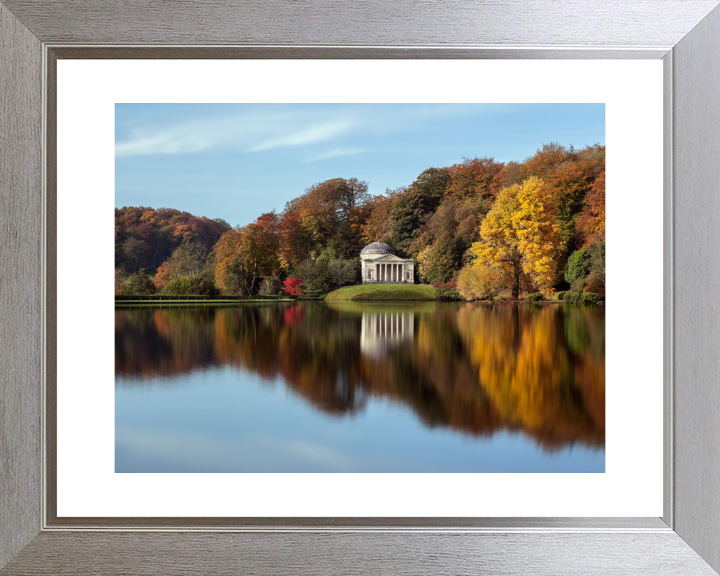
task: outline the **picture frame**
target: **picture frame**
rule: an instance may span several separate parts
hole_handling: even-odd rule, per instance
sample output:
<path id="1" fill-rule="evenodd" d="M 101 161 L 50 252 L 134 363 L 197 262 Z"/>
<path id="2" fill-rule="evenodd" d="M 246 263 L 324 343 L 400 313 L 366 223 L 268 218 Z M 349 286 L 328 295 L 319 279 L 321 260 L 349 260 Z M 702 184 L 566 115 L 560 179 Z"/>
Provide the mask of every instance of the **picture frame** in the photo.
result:
<path id="1" fill-rule="evenodd" d="M 0 366 L 0 574 L 192 574 L 262 573 L 329 574 L 362 573 L 601 574 L 716 574 L 720 569 L 720 414 L 718 308 L 712 297 L 720 284 L 720 271 L 712 265 L 720 232 L 713 219 L 718 200 L 720 125 L 720 9 L 718 0 L 662 0 L 640 3 L 629 0 L 552 2 L 490 1 L 338 3 L 316 0 L 301 5 L 272 1 L 170 3 L 157 0 L 80 0 L 64 1 L 0 0 L 0 195 L 0 279 L 2 312 Z M 665 69 L 665 306 L 665 497 L 663 518 L 459 518 L 63 519 L 55 514 L 53 442 L 56 412 L 52 384 L 55 371 L 55 229 L 54 66 L 58 58 L 660 58 Z"/>

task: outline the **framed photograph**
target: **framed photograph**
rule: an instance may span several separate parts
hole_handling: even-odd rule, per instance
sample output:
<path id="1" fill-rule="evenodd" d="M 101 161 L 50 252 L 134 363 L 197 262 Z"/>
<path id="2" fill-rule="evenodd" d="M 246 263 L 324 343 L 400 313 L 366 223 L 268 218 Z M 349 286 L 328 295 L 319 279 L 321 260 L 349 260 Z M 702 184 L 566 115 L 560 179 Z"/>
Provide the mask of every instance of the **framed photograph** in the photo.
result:
<path id="1" fill-rule="evenodd" d="M 714 225 L 719 168 L 720 11 L 717 0 L 594 3 L 570 2 L 376 3 L 338 6 L 203 2 L 180 7 L 161 2 L 43 3 L 4 0 L 0 2 L 1 217 L 2 367 L 0 394 L 0 574 L 263 573 L 716 574 L 720 567 L 720 488 L 717 308 L 711 298 L 720 278 L 713 261 L 719 233 Z"/>

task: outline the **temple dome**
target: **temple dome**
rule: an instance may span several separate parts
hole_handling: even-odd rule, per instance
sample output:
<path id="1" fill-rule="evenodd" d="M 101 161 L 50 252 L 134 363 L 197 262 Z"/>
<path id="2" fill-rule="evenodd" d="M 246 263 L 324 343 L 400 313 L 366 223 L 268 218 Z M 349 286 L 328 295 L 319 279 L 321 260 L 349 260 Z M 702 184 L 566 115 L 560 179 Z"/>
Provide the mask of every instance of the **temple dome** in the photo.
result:
<path id="1" fill-rule="evenodd" d="M 394 254 L 395 252 L 392 247 L 386 244 L 379 242 L 373 242 L 363 248 L 360 255 L 385 254 Z"/>

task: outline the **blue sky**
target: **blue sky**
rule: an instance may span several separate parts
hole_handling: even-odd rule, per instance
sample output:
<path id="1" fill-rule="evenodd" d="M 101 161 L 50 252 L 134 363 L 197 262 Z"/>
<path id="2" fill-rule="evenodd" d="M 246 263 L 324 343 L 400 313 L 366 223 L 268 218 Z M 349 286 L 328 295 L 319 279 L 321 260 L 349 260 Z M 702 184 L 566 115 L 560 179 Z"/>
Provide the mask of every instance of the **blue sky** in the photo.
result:
<path id="1" fill-rule="evenodd" d="M 424 169 L 452 165 L 466 158 L 490 156 L 499 161 L 523 161 L 545 143 L 556 142 L 578 148 L 605 141 L 605 104 L 116 104 L 116 185 L 115 206 L 173 207 L 200 216 L 226 219 L 232 226 L 248 224 L 264 212 L 283 209 L 285 203 L 316 183 L 333 178 L 356 178 L 367 181 L 371 195 L 410 184 Z"/>

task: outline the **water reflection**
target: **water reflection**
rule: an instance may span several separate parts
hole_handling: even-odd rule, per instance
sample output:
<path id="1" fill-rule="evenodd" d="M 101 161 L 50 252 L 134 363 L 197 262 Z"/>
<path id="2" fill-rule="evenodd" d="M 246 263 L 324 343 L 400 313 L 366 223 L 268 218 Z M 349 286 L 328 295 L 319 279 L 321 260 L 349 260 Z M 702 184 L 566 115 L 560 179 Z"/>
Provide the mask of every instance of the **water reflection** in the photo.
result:
<path id="1" fill-rule="evenodd" d="M 120 386 L 130 387 L 159 382 L 174 383 L 173 375 L 198 373 L 211 367 L 228 366 L 274 381 L 280 380 L 297 397 L 302 398 L 326 415 L 360 415 L 374 399 L 409 408 L 426 427 L 453 431 L 464 437 L 488 437 L 500 431 L 521 431 L 549 453 L 577 443 L 593 448 L 604 448 L 605 424 L 604 309 L 547 305 L 501 305 L 426 303 L 376 305 L 370 304 L 309 302 L 305 303 L 274 303 L 218 308 L 211 307 L 116 310 L 116 374 Z"/>
<path id="2" fill-rule="evenodd" d="M 406 341 L 412 341 L 414 334 L 414 314 L 409 312 L 364 312 L 362 316 L 360 342 L 361 353 L 372 358 L 380 358 L 396 346 Z"/>

